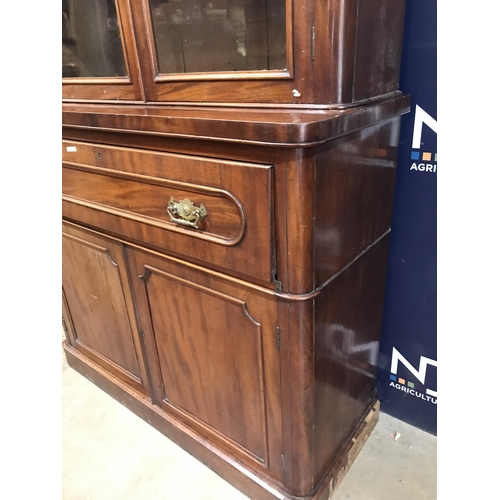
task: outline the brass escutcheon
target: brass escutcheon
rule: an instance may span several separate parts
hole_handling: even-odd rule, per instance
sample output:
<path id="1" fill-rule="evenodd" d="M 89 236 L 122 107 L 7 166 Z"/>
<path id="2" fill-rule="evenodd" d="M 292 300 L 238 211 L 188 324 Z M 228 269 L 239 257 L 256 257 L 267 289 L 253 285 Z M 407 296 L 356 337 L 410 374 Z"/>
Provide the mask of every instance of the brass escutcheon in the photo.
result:
<path id="1" fill-rule="evenodd" d="M 202 203 L 197 207 L 187 198 L 177 202 L 171 196 L 167 209 L 171 221 L 181 225 L 198 229 L 198 222 L 203 219 L 209 214 Z"/>

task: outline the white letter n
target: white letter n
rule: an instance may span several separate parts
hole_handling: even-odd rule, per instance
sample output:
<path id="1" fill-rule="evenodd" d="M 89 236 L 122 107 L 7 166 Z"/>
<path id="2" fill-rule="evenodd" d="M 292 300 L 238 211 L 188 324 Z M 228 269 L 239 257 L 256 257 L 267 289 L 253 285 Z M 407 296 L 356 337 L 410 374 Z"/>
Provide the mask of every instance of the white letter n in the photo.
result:
<path id="1" fill-rule="evenodd" d="M 422 129 L 424 123 L 437 133 L 437 121 L 433 118 L 419 106 L 416 105 L 415 113 L 414 126 L 412 145 L 412 149 L 420 149 L 421 143 Z"/>

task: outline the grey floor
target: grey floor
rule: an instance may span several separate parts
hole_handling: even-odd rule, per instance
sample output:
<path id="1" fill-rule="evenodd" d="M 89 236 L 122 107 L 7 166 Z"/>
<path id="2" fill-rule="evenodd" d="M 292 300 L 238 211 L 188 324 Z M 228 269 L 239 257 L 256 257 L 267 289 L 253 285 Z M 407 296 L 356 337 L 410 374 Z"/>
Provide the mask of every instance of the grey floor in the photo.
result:
<path id="1" fill-rule="evenodd" d="M 63 396 L 63 443 L 62 500 L 243 500 L 247 498 L 210 470 L 68 366 L 63 356 L 62 392 Z M 436 500 L 437 438 L 382 413 L 379 422 L 358 457 L 331 500 Z M 396 442 L 392 436 L 401 435 Z"/>

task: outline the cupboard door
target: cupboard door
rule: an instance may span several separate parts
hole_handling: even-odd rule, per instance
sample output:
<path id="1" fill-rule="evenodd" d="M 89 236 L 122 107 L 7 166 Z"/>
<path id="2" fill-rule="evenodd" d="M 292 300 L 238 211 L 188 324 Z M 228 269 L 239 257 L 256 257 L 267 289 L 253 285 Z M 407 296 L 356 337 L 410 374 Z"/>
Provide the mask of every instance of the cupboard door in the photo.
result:
<path id="1" fill-rule="evenodd" d="M 151 379 L 153 401 L 216 446 L 223 449 L 255 469 L 263 469 L 281 483 L 281 422 L 279 354 L 276 342 L 276 300 L 273 294 L 251 288 L 241 281 L 233 280 L 172 258 L 166 258 L 141 250 L 127 248 L 133 286 L 137 303 Z"/>
<path id="2" fill-rule="evenodd" d="M 133 311 L 132 299 L 128 286 L 123 250 L 119 244 L 108 238 L 81 229 L 71 225 L 63 224 L 62 272 L 64 309 L 67 316 L 66 330 L 69 344 L 118 377 L 143 391 L 146 386 L 144 363 L 140 355 L 141 351 L 139 338 Z"/>

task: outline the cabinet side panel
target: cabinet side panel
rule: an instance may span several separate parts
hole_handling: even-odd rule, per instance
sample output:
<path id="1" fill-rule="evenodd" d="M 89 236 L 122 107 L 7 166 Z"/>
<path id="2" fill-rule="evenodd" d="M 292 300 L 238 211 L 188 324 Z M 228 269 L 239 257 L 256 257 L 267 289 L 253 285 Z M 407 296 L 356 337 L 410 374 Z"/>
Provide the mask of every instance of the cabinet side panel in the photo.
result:
<path id="1" fill-rule="evenodd" d="M 390 229 L 395 180 L 400 121 L 400 117 L 362 130 L 326 144 L 318 148 L 315 167 L 315 228 L 314 237 L 315 287 L 319 286 L 339 271 Z"/>
<path id="2" fill-rule="evenodd" d="M 356 41 L 356 18 L 357 0 L 341 0 L 331 1 L 317 0 L 315 4 L 315 51 L 313 71 L 314 75 L 315 103 L 350 103 L 353 99 L 353 83 Z"/>
<path id="3" fill-rule="evenodd" d="M 405 0 L 358 0 L 358 22 L 356 52 L 354 74 L 354 83 L 353 100 L 356 101 L 397 91 L 399 87 L 400 68 L 403 36 L 405 5 Z"/>
<path id="4" fill-rule="evenodd" d="M 315 483 L 320 480 L 342 448 L 375 397 L 377 362 L 383 307 L 386 267 L 389 239 L 388 234 L 325 287 L 315 301 L 315 349 L 314 372 L 315 376 L 314 437 L 315 463 Z"/>

